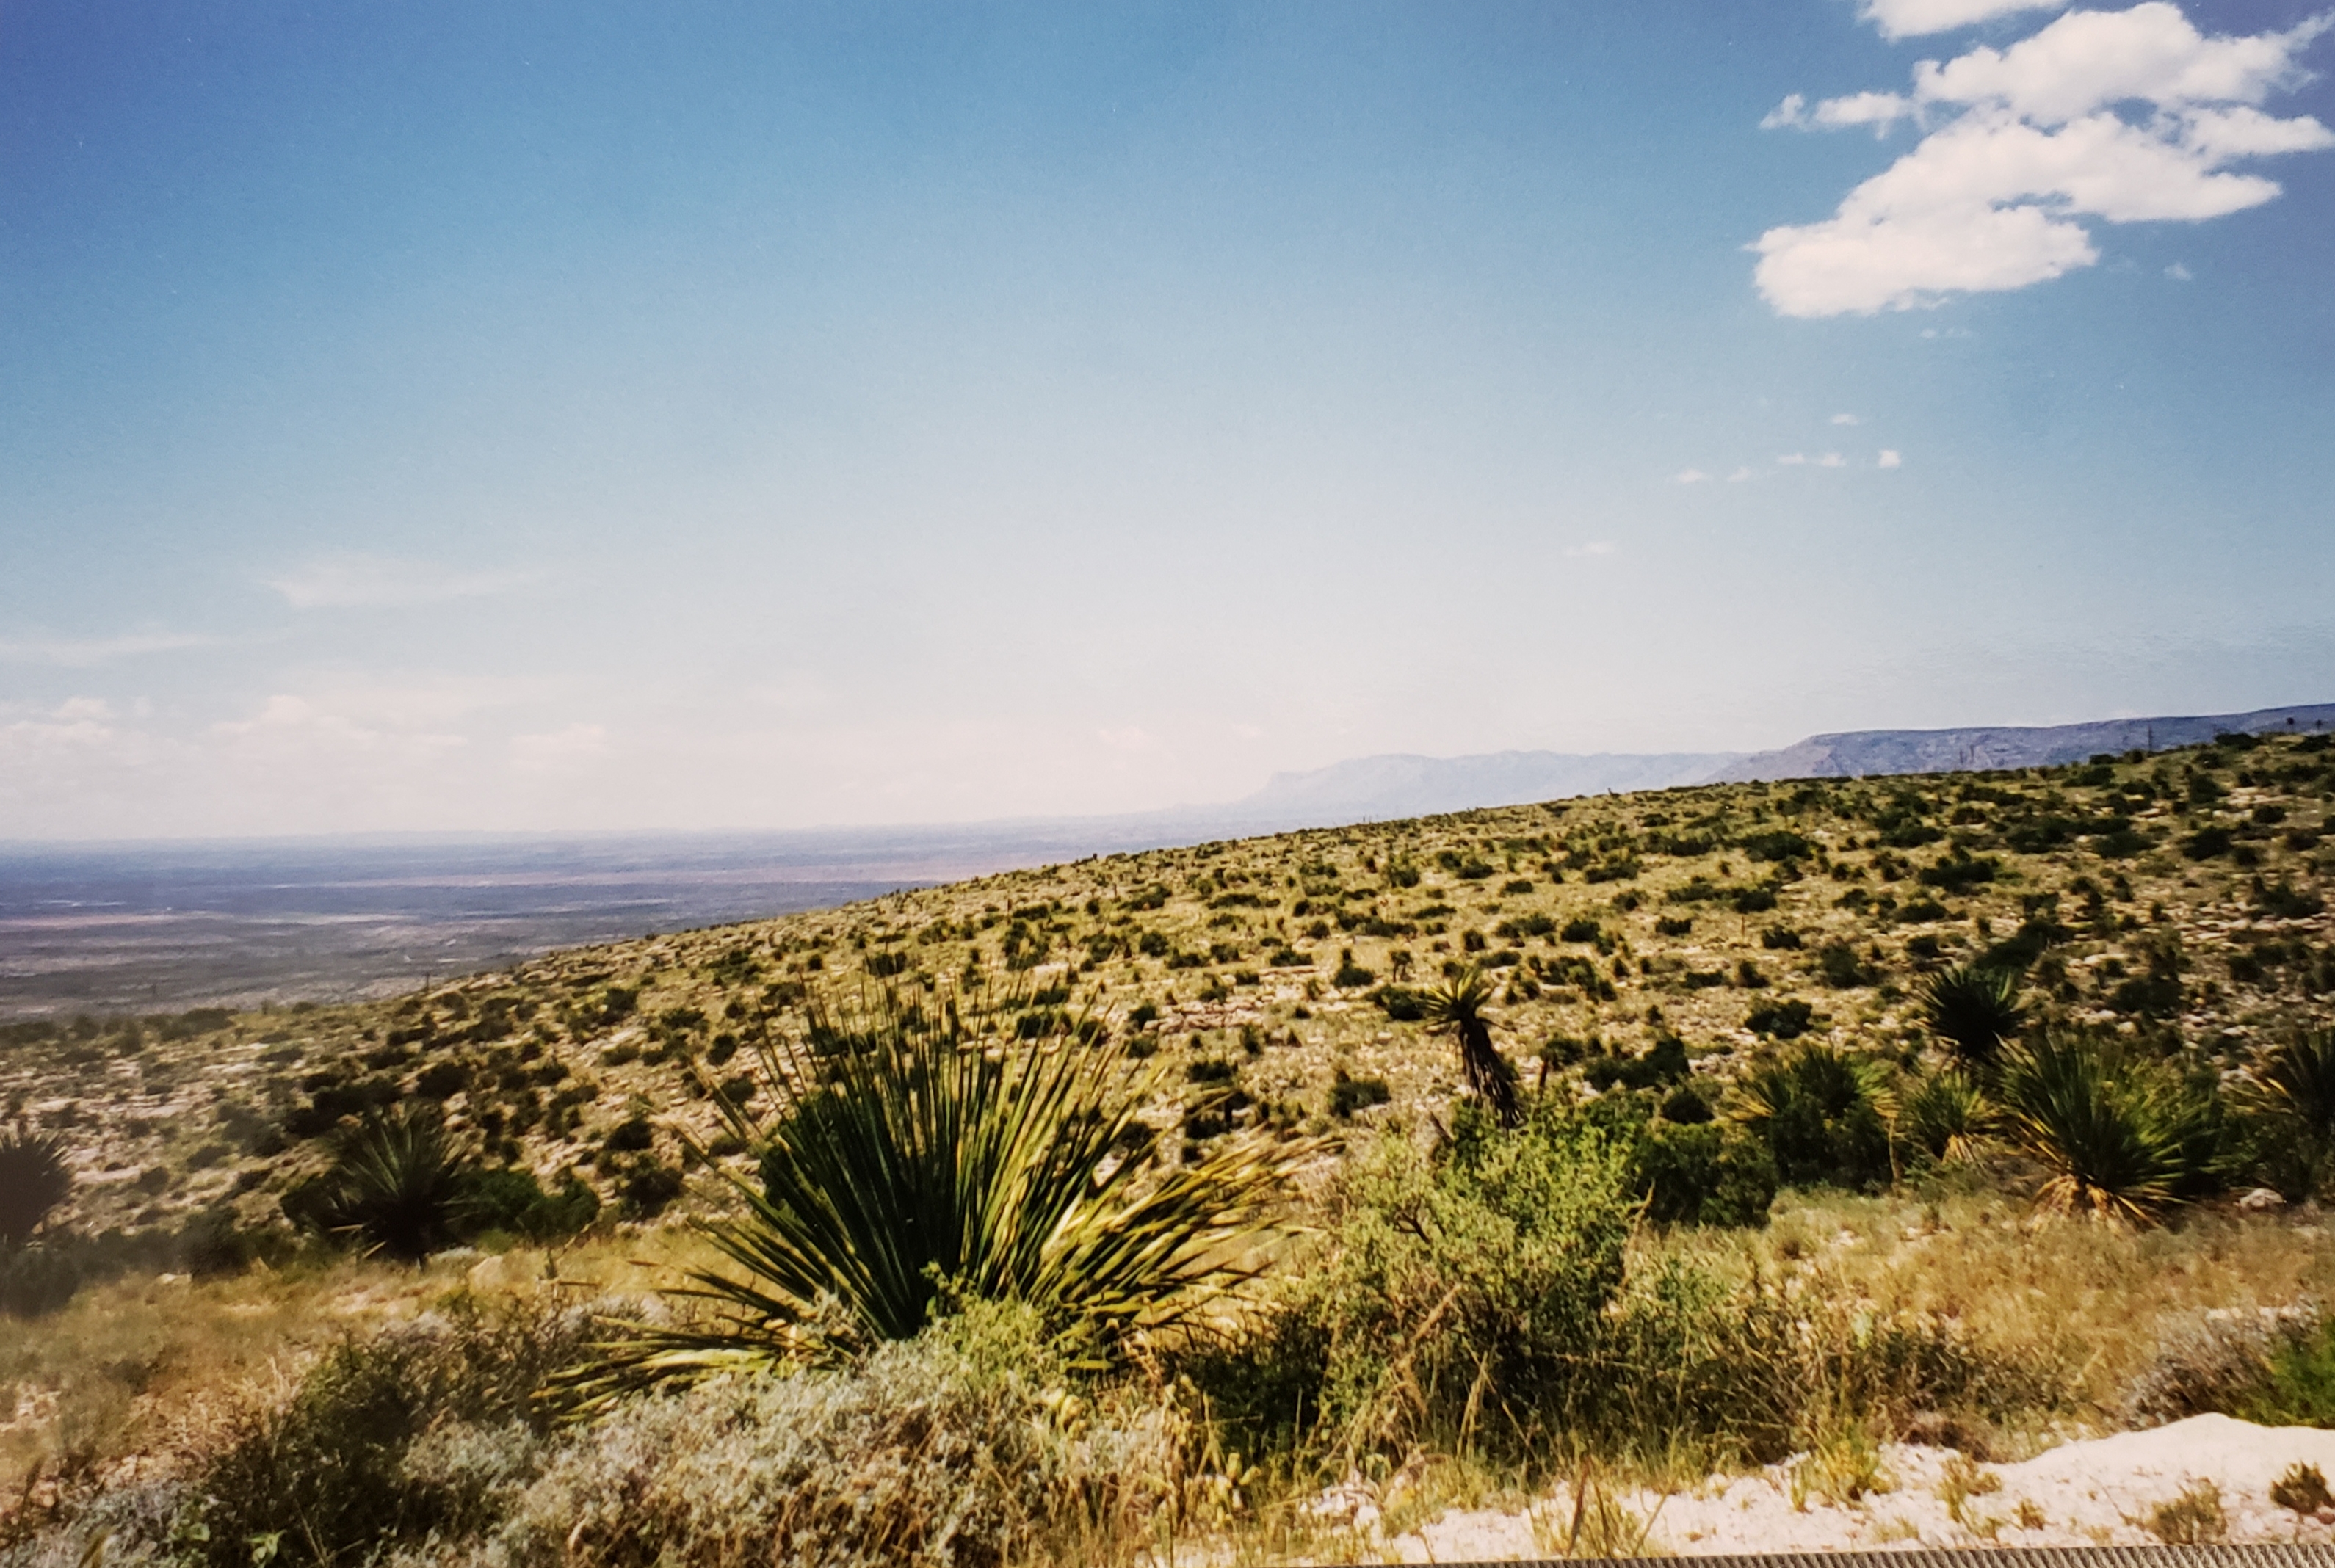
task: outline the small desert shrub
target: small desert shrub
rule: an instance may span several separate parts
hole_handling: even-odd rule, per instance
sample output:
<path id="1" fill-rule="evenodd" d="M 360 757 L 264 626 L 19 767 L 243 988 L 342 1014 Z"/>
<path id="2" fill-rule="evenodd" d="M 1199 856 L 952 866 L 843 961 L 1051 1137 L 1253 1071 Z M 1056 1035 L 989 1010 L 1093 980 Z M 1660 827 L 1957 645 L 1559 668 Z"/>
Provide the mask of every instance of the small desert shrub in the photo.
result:
<path id="1" fill-rule="evenodd" d="M 2321 1318 L 2306 1332 L 2281 1336 L 2273 1344 L 2256 1386 L 2241 1398 L 2233 1413 L 2262 1425 L 2335 1428 L 2335 1319 Z"/>
<path id="2" fill-rule="evenodd" d="M 1391 1092 L 1383 1078 L 1373 1077 L 1353 1078 L 1341 1068 L 1334 1070 L 1329 1099 L 1331 1115 L 1340 1119 L 1350 1119 L 1356 1110 L 1389 1103 Z"/>
<path id="3" fill-rule="evenodd" d="M 1135 1393 L 1085 1386 L 1070 1368 L 1077 1349 L 1049 1340 L 1033 1309 L 976 1307 L 913 1340 L 882 1345 L 848 1368 L 780 1376 L 737 1371 L 669 1396 L 634 1398 L 576 1435 L 512 1504 L 509 1518 L 492 1538 L 492 1556 L 520 1568 L 585 1561 L 621 1568 L 663 1564 L 814 1563 L 843 1567 L 1127 1563 L 1174 1524 L 1182 1466 L 1183 1423 L 1172 1408 Z"/>
<path id="4" fill-rule="evenodd" d="M 34 1318 L 58 1311 L 70 1302 L 82 1282 L 86 1271 L 83 1261 L 74 1250 L 52 1244 L 0 1242 L 0 1317 Z"/>
<path id="5" fill-rule="evenodd" d="M 2220 1309 L 2176 1317 L 2159 1329 L 2155 1348 L 2117 1401 L 2127 1419 L 2136 1426 L 2165 1424 L 2204 1413 L 2233 1413 L 2256 1402 L 2266 1382 L 2272 1355 L 2311 1336 L 2318 1325 L 2309 1311 Z"/>
<path id="6" fill-rule="evenodd" d="M 2323 1471 L 2317 1466 L 2297 1461 L 2274 1479 L 2269 1490 L 2270 1498 L 2274 1505 L 2300 1515 L 2311 1515 L 2320 1509 L 2335 1505 L 2335 1493 L 2330 1493 Z"/>
<path id="7" fill-rule="evenodd" d="M 1659 1223 L 1728 1226 L 1764 1226 L 1778 1189 L 1777 1167 L 1767 1144 L 1738 1128 L 1706 1121 L 1681 1125 L 1666 1103 L 1663 1124 L 1651 1128 L 1633 1153 L 1633 1186 L 1645 1196 L 1647 1218 Z"/>
<path id="8" fill-rule="evenodd" d="M 538 1242 L 560 1240 L 576 1234 L 597 1219 L 601 1204 L 592 1189 L 569 1174 L 555 1191 L 547 1192 L 531 1173 L 516 1167 L 479 1173 L 464 1196 L 464 1227 L 480 1232 L 496 1231 Z"/>
<path id="9" fill-rule="evenodd" d="M 1455 1114 L 1451 1142 L 1432 1156 L 1393 1130 L 1364 1147 L 1342 1174 L 1332 1204 L 1333 1244 L 1329 1258 L 1298 1284 L 1268 1361 L 1278 1360 L 1348 1450 L 1398 1454 L 1422 1438 L 1513 1449 L 1563 1426 L 1567 1409 L 1584 1398 L 1606 1312 L 1621 1286 L 1633 1213 L 1626 1146 L 1545 1096 L 1516 1130 L 1502 1133 L 1487 1110 L 1464 1104 Z M 1274 1394 L 1255 1415 L 1280 1421 L 1293 1407 Z"/>
<path id="10" fill-rule="evenodd" d="M 257 1545 L 270 1542 L 276 1563 L 305 1564 L 362 1560 L 387 1544 L 473 1532 L 491 1522 L 502 1502 L 498 1491 L 527 1477 L 538 1459 L 549 1411 L 538 1397 L 549 1370 L 577 1353 L 583 1316 L 493 1312 L 458 1298 L 449 1310 L 363 1341 L 346 1341 L 326 1353 L 284 1405 L 243 1415 L 192 1478 L 200 1536 L 180 1525 L 178 1549 L 219 1568 L 248 1568 Z"/>

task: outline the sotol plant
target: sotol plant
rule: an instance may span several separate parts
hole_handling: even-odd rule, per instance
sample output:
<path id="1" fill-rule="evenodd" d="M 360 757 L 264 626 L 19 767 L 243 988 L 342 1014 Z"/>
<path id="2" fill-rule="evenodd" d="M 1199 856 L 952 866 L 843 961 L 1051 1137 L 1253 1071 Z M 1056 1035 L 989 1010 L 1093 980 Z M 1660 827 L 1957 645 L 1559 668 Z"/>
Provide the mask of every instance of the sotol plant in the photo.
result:
<path id="1" fill-rule="evenodd" d="M 2038 1197 L 2045 1208 L 2119 1223 L 2147 1224 L 2175 1200 L 2184 1184 L 2196 1175 L 2195 1151 L 2203 1107 L 2180 1087 L 2145 1064 L 2129 1061 L 2113 1049 L 2081 1036 L 2050 1036 L 2004 1055 L 1999 1095 L 2015 1139 L 2050 1174 Z"/>
<path id="2" fill-rule="evenodd" d="M 71 1194 L 72 1179 L 63 1141 L 53 1136 L 28 1135 L 13 1130 L 0 1135 L 0 1244 L 21 1245 Z"/>
<path id="3" fill-rule="evenodd" d="M 301 1206 L 305 1216 L 326 1232 L 351 1237 L 400 1260 L 417 1262 L 453 1243 L 471 1195 L 472 1168 L 432 1106 L 412 1101 L 396 1111 L 370 1113 L 362 1123 L 337 1141 L 335 1164 Z"/>
<path id="4" fill-rule="evenodd" d="M 2015 1038 L 2026 1020 L 2019 996 L 2017 977 L 2008 971 L 1962 965 L 1934 975 L 1923 987 L 1921 999 L 1924 1021 L 1957 1060 L 1967 1067 L 1983 1070 L 1991 1068 L 2006 1041 Z"/>
<path id="5" fill-rule="evenodd" d="M 2257 1108 L 2268 1124 L 2275 1154 L 2272 1163 L 2291 1197 L 2311 1196 L 2323 1188 L 2335 1164 L 2335 1031 L 2320 1030 L 2291 1038 L 2271 1051 L 2255 1070 Z"/>
<path id="6" fill-rule="evenodd" d="M 712 1306 L 711 1316 L 681 1326 L 637 1331 L 585 1387 L 595 1393 L 740 1367 L 828 1359 L 914 1336 L 958 1302 L 1014 1302 L 1108 1343 L 1128 1330 L 1171 1321 L 1255 1267 L 1282 1179 L 1315 1145 L 1227 1137 L 1193 1162 L 1161 1170 L 1134 1155 L 1150 1141 L 1136 1113 L 1148 1091 L 1116 1043 L 1005 1046 L 947 1005 L 934 1011 L 889 1005 L 848 1030 L 819 1023 L 809 1046 L 765 1045 L 762 1065 L 774 1115 L 761 1122 L 730 1106 L 732 1130 L 758 1157 L 758 1179 L 724 1169 L 743 1214 L 703 1227 L 735 1270 L 701 1270 L 685 1293 Z"/>

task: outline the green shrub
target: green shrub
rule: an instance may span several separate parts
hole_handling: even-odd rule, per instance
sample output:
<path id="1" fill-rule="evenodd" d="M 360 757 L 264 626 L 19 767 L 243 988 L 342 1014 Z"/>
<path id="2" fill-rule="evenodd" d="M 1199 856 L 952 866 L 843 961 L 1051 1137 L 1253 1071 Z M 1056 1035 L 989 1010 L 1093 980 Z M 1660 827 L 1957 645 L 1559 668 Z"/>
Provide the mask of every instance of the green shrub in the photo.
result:
<path id="1" fill-rule="evenodd" d="M 451 1308 L 367 1341 L 345 1341 L 326 1353 L 284 1406 L 247 1413 L 193 1478 L 200 1533 L 179 1527 L 174 1553 L 222 1568 L 249 1568 L 263 1544 L 276 1563 L 321 1564 L 369 1560 L 388 1545 L 470 1534 L 494 1521 L 503 1488 L 527 1479 L 540 1458 L 549 1410 L 538 1398 L 548 1372 L 578 1353 L 582 1317 L 496 1314 L 458 1299 Z"/>
<path id="2" fill-rule="evenodd" d="M 1820 972 L 1826 984 L 1836 989 L 1849 989 L 1871 984 L 1874 977 L 1854 948 L 1845 942 L 1832 942 L 1821 948 L 1817 954 Z"/>
<path id="3" fill-rule="evenodd" d="M 1390 1020 L 1396 1021 L 1419 1021 L 1426 1016 L 1426 1002 L 1424 993 L 1400 985 L 1389 984 L 1376 989 L 1371 998 L 1385 1013 Z"/>
<path id="4" fill-rule="evenodd" d="M 1664 1123 L 1652 1127 L 1634 1152 L 1632 1170 L 1633 1189 L 1644 1195 L 1647 1217 L 1659 1223 L 1739 1227 L 1765 1225 L 1779 1184 L 1775 1161 L 1766 1143 L 1739 1128 L 1708 1122 L 1698 1125 L 1671 1125 L 1666 1105 Z"/>
<path id="5" fill-rule="evenodd" d="M 1456 1117 L 1451 1143 L 1430 1157 L 1401 1132 L 1390 1132 L 1362 1148 L 1342 1175 L 1333 1201 L 1334 1251 L 1323 1266 L 1308 1273 L 1295 1309 L 1302 1343 L 1319 1358 L 1318 1408 L 1351 1447 L 1398 1455 L 1429 1436 L 1453 1441 L 1469 1423 L 1472 1389 L 1494 1388 L 1507 1416 L 1485 1424 L 1482 1438 L 1508 1448 L 1562 1427 L 1599 1349 L 1603 1315 L 1621 1287 L 1633 1204 L 1626 1147 L 1545 1096 L 1513 1133 L 1502 1135 L 1480 1110 Z"/>
<path id="6" fill-rule="evenodd" d="M 1754 1033 L 1781 1040 L 1789 1040 L 1806 1034 L 1812 1026 L 1813 1010 L 1811 1004 L 1803 1000 L 1793 999 L 1764 1003 L 1752 1009 L 1745 1023 Z"/>
<path id="7" fill-rule="evenodd" d="M 2322 1317 L 2310 1332 L 2283 1338 L 2272 1350 L 2255 1386 L 2240 1398 L 2233 1414 L 2264 1426 L 2335 1427 L 2335 1318 Z"/>
<path id="8" fill-rule="evenodd" d="M 478 1232 L 497 1231 L 538 1242 L 559 1241 L 581 1232 L 597 1218 L 601 1204 L 591 1188 L 569 1174 L 554 1192 L 547 1192 L 534 1175 L 523 1168 L 512 1167 L 480 1172 L 469 1186 L 462 1217 L 468 1227 Z"/>
<path id="9" fill-rule="evenodd" d="M 1329 1099 L 1330 1114 L 1340 1119 L 1349 1119 L 1356 1110 L 1389 1103 L 1391 1091 L 1384 1079 L 1376 1077 L 1355 1078 L 1349 1076 L 1342 1067 L 1334 1070 Z"/>
<path id="10" fill-rule="evenodd" d="M 82 1283 L 86 1271 L 82 1258 L 73 1250 L 52 1244 L 0 1241 L 0 1317 L 24 1319 L 44 1316 L 67 1305 Z"/>

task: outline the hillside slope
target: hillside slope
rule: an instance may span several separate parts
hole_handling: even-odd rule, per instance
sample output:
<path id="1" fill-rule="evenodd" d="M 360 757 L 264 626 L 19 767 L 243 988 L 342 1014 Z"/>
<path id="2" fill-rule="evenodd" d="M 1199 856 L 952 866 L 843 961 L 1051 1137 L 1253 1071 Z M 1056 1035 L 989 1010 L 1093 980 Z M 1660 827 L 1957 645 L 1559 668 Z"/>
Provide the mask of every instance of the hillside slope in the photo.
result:
<path id="1" fill-rule="evenodd" d="M 68 1136 L 80 1181 L 69 1224 L 151 1230 L 223 1205 L 266 1223 L 339 1120 L 369 1106 L 425 1097 L 494 1158 L 588 1183 L 620 1213 L 648 1218 L 679 1192 L 684 1138 L 719 1136 L 706 1083 L 752 1093 L 744 1068 L 757 1040 L 803 1037 L 809 1006 L 974 987 L 1012 999 L 1003 1027 L 1023 1040 L 1107 1027 L 1164 1070 L 1150 1113 L 1168 1149 L 1247 1124 L 1326 1128 L 1388 1097 L 1398 1111 L 1444 1113 L 1457 1088 L 1452 1050 L 1372 998 L 1473 963 L 1497 985 L 1495 1039 L 1532 1080 L 1690 1081 L 1710 1094 L 1785 1040 L 1815 1038 L 1907 1061 L 1924 1045 L 1912 992 L 1925 973 L 1977 958 L 2022 967 L 2049 1019 L 2120 1032 L 2200 1070 L 2236 1070 L 2282 1031 L 2329 1017 L 2335 972 L 2321 892 L 2334 858 L 2321 840 L 2335 780 L 2328 738 L 2276 736 L 2098 766 L 1953 777 L 1703 786 L 1099 857 L 890 895 L 838 909 L 564 953 L 377 1004 L 8 1025 L 0 1079 L 9 1118 Z"/>

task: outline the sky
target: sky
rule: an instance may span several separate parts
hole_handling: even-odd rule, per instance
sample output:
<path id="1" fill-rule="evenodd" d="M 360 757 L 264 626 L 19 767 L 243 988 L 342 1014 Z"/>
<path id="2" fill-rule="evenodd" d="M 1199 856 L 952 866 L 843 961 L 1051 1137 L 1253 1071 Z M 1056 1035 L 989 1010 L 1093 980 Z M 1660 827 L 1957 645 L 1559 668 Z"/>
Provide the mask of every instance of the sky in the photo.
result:
<path id="1" fill-rule="evenodd" d="M 1962 0 L 1032 5 L 12 0 L 0 19 L 0 838 L 795 827 L 1126 811 L 1240 797 L 1281 771 L 1377 752 L 1753 750 L 1832 729 L 2049 722 L 2335 700 L 2335 15 L 2286 0 L 2084 6 Z"/>

